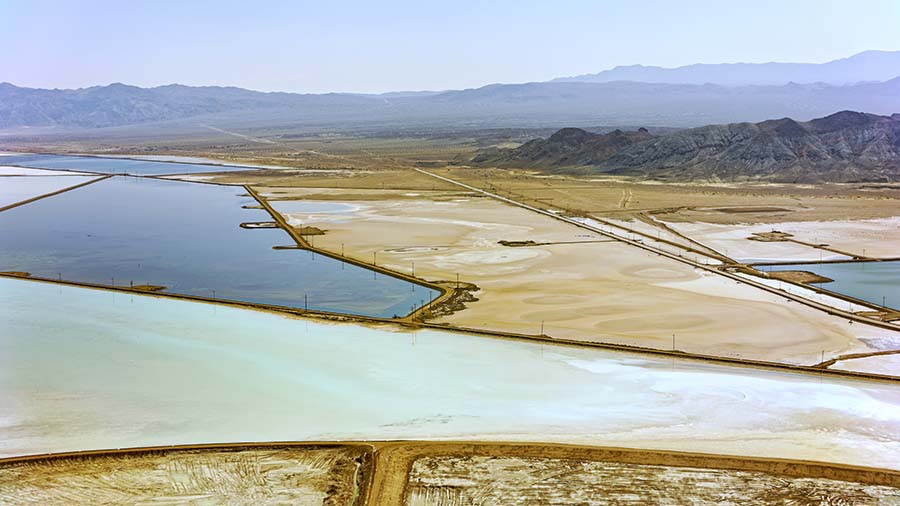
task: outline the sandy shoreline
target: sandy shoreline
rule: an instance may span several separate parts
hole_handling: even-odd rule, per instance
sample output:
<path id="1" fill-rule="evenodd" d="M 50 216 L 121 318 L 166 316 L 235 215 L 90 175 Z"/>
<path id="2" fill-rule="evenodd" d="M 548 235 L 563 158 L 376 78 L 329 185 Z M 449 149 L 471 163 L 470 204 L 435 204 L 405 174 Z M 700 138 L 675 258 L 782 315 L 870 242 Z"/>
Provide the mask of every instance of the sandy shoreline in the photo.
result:
<path id="1" fill-rule="evenodd" d="M 409 273 L 415 263 L 416 275 L 433 280 L 453 280 L 458 272 L 462 280 L 479 285 L 478 301 L 467 304 L 467 310 L 437 320 L 468 327 L 528 333 L 540 332 L 559 337 L 670 348 L 675 333 L 675 347 L 684 351 L 797 363 L 818 363 L 824 350 L 826 357 L 869 350 L 866 341 L 891 331 L 874 330 L 833 317 L 748 286 L 744 286 L 616 242 L 585 242 L 602 239 L 588 232 L 487 198 L 429 191 L 413 198 L 374 190 L 303 189 L 292 195 L 291 190 L 262 188 L 262 193 L 277 191 L 316 203 L 320 194 L 326 201 L 346 204 L 351 211 L 284 213 L 291 224 L 318 227 L 327 232 L 315 238 L 316 246 L 370 261 L 376 255 L 381 265 Z M 499 240 L 531 240 L 546 244 L 528 247 L 499 246 Z M 339 200 L 339 192 L 345 192 L 349 199 Z M 276 210 L 285 206 L 273 201 Z"/>
<path id="2" fill-rule="evenodd" d="M 755 233 L 769 232 L 775 230 L 793 235 L 792 239 L 813 244 L 826 244 L 831 248 L 861 256 L 878 257 L 900 256 L 900 215 L 894 217 L 863 220 L 812 221 L 757 224 L 728 225 L 680 222 L 667 224 L 683 233 L 706 243 L 733 258 L 782 261 L 814 261 L 847 258 L 843 255 L 791 242 L 762 242 L 747 239 Z"/>

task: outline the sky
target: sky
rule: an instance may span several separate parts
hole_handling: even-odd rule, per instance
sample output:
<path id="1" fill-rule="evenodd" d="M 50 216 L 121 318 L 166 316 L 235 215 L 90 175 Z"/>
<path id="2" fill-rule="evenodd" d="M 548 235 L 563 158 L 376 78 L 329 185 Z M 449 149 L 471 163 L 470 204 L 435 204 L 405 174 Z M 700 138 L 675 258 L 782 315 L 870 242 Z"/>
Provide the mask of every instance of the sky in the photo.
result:
<path id="1" fill-rule="evenodd" d="M 322 92 L 369 92 L 460 89 L 495 83 L 529 82 L 599 71 L 619 65 L 641 64 L 671 67 L 694 63 L 749 62 L 824 62 L 871 49 L 900 50 L 900 0 L 604 1 L 457 0 L 452 2 L 347 0 L 331 1 L 92 1 L 0 0 L 0 80 L 22 86 L 46 88 L 75 88 L 121 82 L 145 87 L 170 84 L 237 86 L 261 91 Z"/>

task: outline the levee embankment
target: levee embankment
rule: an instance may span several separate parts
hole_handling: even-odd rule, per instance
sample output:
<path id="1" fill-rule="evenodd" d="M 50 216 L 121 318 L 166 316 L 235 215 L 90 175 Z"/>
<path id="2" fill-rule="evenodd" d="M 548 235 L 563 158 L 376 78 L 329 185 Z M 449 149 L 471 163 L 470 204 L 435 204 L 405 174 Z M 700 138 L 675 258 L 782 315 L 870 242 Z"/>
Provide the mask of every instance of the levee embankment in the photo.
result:
<path id="1" fill-rule="evenodd" d="M 333 449 L 350 450 L 360 455 L 353 477 L 352 505 L 401 505 L 406 503 L 412 466 L 420 458 L 495 458 L 554 459 L 572 462 L 599 462 L 657 466 L 661 468 L 690 468 L 700 471 L 707 470 L 763 473 L 775 480 L 802 478 L 834 480 L 872 486 L 900 487 L 900 473 L 896 470 L 799 460 L 628 448 L 534 442 L 447 441 L 310 441 L 306 442 L 254 442 L 148 447 L 32 455 L 0 459 L 0 488 L 23 485 L 3 482 L 4 471 L 14 470 L 15 474 L 7 475 L 21 477 L 21 473 L 47 476 L 65 469 L 89 475 L 94 464 L 113 458 L 122 465 L 129 465 L 122 457 L 134 456 L 178 457 L 180 453 L 208 451 L 212 460 L 226 456 L 230 459 L 240 458 L 241 452 L 283 450 L 300 452 Z M 102 482 L 113 489 L 119 484 Z"/>

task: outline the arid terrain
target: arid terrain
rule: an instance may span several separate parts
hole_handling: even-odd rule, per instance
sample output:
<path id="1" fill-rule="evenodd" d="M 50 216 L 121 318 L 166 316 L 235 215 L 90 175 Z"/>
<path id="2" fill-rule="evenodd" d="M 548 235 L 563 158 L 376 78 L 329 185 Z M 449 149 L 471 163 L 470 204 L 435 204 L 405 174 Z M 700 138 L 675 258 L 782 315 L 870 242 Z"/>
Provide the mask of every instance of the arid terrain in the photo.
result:
<path id="1" fill-rule="evenodd" d="M 228 175 L 215 181 L 249 183 L 297 228 L 315 232 L 307 238 L 316 247 L 434 281 L 459 279 L 477 286 L 465 309 L 433 320 L 463 327 L 577 339 L 669 349 L 673 348 L 696 353 L 799 363 L 818 363 L 819 359 L 894 347 L 900 338 L 895 331 L 861 326 L 761 291 L 508 204 L 414 171 L 346 171 L 295 176 L 260 174 L 249 181 L 245 175 Z M 527 173 L 457 169 L 434 172 L 478 187 L 492 189 L 526 203 L 602 220 L 627 237 L 630 229 L 669 250 L 690 247 L 712 264 L 717 255 L 729 258 L 817 259 L 848 256 L 814 246 L 828 241 L 831 249 L 845 249 L 853 255 L 889 255 L 896 240 L 896 192 L 875 193 L 853 188 L 786 187 L 777 185 L 696 188 L 541 176 Z M 781 229 L 808 243 L 752 241 L 753 232 Z"/>
<path id="2" fill-rule="evenodd" d="M 797 374 L 845 375 L 899 376 L 900 336 L 890 312 L 869 304 L 818 292 L 801 275 L 752 273 L 745 264 L 761 261 L 873 260 L 897 255 L 900 189 L 860 185 L 666 184 L 620 178 L 548 176 L 537 172 L 446 166 L 475 145 L 464 141 L 445 152 L 426 145 L 418 155 L 407 140 L 379 143 L 380 156 L 363 153 L 355 141 L 341 141 L 347 152 L 304 151 L 295 158 L 324 160 L 313 169 L 268 145 L 254 157 L 240 150 L 226 157 L 211 151 L 172 150 L 187 161 L 263 164 L 267 169 L 223 173 L 153 176 L 202 183 L 229 184 L 259 200 L 258 208 L 277 213 L 265 226 L 289 228 L 299 247 L 443 286 L 450 291 L 440 302 L 394 320 L 409 331 L 412 354 L 420 326 L 490 332 L 492 337 L 607 345 L 732 361 L 723 364 L 748 365 L 746 360 L 806 367 Z M 753 458 L 721 456 L 725 460 L 699 461 L 649 449 L 721 451 L 731 455 L 760 455 L 760 436 L 776 455 L 836 462 L 863 463 L 865 455 L 890 455 L 867 447 L 823 449 L 809 420 L 820 420 L 833 441 L 863 441 L 854 433 L 849 439 L 823 399 L 821 408 L 785 407 L 790 413 L 766 435 L 737 421 L 699 445 L 649 420 L 648 428 L 593 436 L 548 434 L 544 441 L 637 446 L 641 457 L 624 459 L 588 450 L 560 450 L 553 444 L 497 443 L 467 448 L 461 442 L 345 448 L 208 450 L 27 462 L 0 463 L 0 498 L 16 497 L 12 504 L 78 503 L 90 489 L 90 500 L 249 504 L 277 503 L 289 500 L 305 504 L 568 504 L 608 498 L 608 504 L 639 504 L 688 498 L 696 504 L 765 502 L 859 504 L 897 500 L 897 478 L 888 470 L 823 471 L 822 464 L 763 464 Z M 455 429 L 465 416 L 443 414 L 377 427 L 382 438 L 442 424 L 472 439 L 483 432 Z M 733 409 L 769 394 L 766 387 L 734 384 L 723 395 L 743 397 Z M 867 407 L 856 414 L 886 432 L 892 421 L 870 414 Z M 394 324 L 349 316 L 347 320 L 389 330 Z M 507 430 L 492 437 L 521 442 L 526 435 Z M 291 434 L 278 428 L 276 413 L 267 434 Z M 245 426 L 237 421 L 223 433 L 241 433 Z M 671 385 L 660 382 L 650 389 L 663 395 Z M 28 171 L 13 167 L 3 174 L 11 178 Z M 678 433 L 691 433 L 689 417 Z"/>
<path id="3" fill-rule="evenodd" d="M 58 458 L 50 461 L 26 461 L 8 464 L 0 463 L 0 502 L 7 505 L 144 504 L 175 504 L 194 505 L 217 504 L 240 504 L 355 505 L 360 469 L 366 457 L 366 448 L 345 445 L 333 447 L 201 449 L 175 452 L 159 451 L 114 454 L 102 456 L 78 456 Z"/>
<path id="4" fill-rule="evenodd" d="M 376 505 L 393 506 L 499 504 L 681 504 L 893 504 L 900 499 L 900 474 L 884 470 L 771 459 L 743 459 L 714 455 L 563 445 L 484 443 L 374 442 L 370 443 L 273 444 L 144 449 L 0 460 L 0 500 L 9 505 L 142 504 L 227 504 Z"/>
<path id="5" fill-rule="evenodd" d="M 337 137 L 330 139 L 296 136 L 275 144 L 235 146 L 224 153 L 195 139 L 172 154 L 201 156 L 218 161 L 296 167 L 209 175 L 165 176 L 190 181 L 248 185 L 273 206 L 312 248 L 426 280 L 448 282 L 466 289 L 451 305 L 425 315 L 430 322 L 460 327 L 636 346 L 709 355 L 811 365 L 835 358 L 900 349 L 900 335 L 895 328 L 864 325 L 721 276 L 712 271 L 638 249 L 617 239 L 635 240 L 705 266 L 754 261 L 810 261 L 893 256 L 900 241 L 897 218 L 900 188 L 865 184 L 794 185 L 765 183 L 665 184 L 622 178 L 551 176 L 535 171 L 439 166 L 468 156 L 482 144 L 500 141 L 500 135 L 482 133 L 448 139 Z M 781 272 L 759 282 L 851 313 L 873 312 L 873 308 L 840 300 L 788 282 L 817 279 Z M 586 230 L 439 179 L 444 177 L 540 209 L 583 220 L 607 234 Z M 777 240 L 759 240 L 774 230 L 783 235 Z M 416 165 L 436 165 L 425 173 L 412 169 Z"/>
<path id="6" fill-rule="evenodd" d="M 454 456 L 450 457 L 426 457 L 415 461 L 410 474 L 405 503 L 410 506 L 489 504 L 532 505 L 601 504 L 629 505 L 690 503 L 700 504 L 855 503 L 900 501 L 900 491 L 889 487 L 868 486 L 834 480 L 805 478 L 787 479 L 756 472 L 700 469 L 673 466 L 643 465 L 561 459 L 552 459 Z"/>
<path id="7" fill-rule="evenodd" d="M 1 0 L 0 79 L 0 506 L 618 506 L 661 505 L 900 506 L 900 53 L 900 2 L 583 2 L 265 2 L 262 8 L 238 2 L 94 2 Z"/>

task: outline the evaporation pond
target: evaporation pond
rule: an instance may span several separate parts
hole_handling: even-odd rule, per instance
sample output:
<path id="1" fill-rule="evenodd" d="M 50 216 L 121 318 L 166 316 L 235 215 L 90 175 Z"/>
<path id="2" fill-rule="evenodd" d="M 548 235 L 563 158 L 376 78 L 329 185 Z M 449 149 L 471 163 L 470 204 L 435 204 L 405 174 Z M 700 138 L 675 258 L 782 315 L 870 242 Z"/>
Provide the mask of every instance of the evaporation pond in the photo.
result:
<path id="1" fill-rule="evenodd" d="M 90 156 L 80 156 L 41 154 L 24 154 L 22 155 L 11 155 L 2 157 L 3 164 L 34 168 L 53 169 L 80 170 L 92 172 L 111 174 L 149 175 L 183 174 L 256 170 L 252 167 L 154 161 L 119 158 L 110 158 Z"/>
<path id="2" fill-rule="evenodd" d="M 897 468 L 900 461 L 900 384 L 798 373 L 505 339 L 430 329 L 403 332 L 392 328 L 295 319 L 258 311 L 0 278 L 0 420 L 0 457 L 74 450 L 233 441 L 420 439 L 457 439 L 550 441 L 788 457 Z"/>
<path id="3" fill-rule="evenodd" d="M 0 207 L 4 207 L 84 183 L 102 177 L 94 175 L 82 176 L 75 175 L 71 176 L 64 175 L 60 176 L 0 176 Z"/>
<path id="4" fill-rule="evenodd" d="M 241 229 L 241 222 L 272 221 L 264 210 L 241 208 L 256 203 L 243 188 L 118 176 L 1 212 L 0 216 L 0 271 L 25 271 L 33 276 L 110 285 L 159 285 L 174 293 L 304 308 L 306 303 L 310 309 L 382 317 L 407 314 L 414 307 L 439 295 L 432 289 L 304 250 L 271 248 L 295 244 L 283 229 Z"/>
<path id="5" fill-rule="evenodd" d="M 821 288 L 867 301 L 879 305 L 883 303 L 890 307 L 896 308 L 900 307 L 900 261 L 887 261 L 883 262 L 851 262 L 811 264 L 789 264 L 769 266 L 760 266 L 756 268 L 767 271 L 787 271 L 794 270 L 809 271 L 834 280 L 830 282 L 816 284 Z"/>

